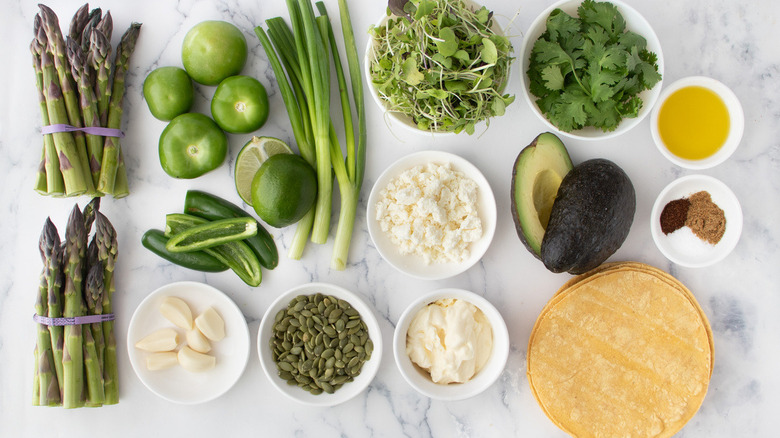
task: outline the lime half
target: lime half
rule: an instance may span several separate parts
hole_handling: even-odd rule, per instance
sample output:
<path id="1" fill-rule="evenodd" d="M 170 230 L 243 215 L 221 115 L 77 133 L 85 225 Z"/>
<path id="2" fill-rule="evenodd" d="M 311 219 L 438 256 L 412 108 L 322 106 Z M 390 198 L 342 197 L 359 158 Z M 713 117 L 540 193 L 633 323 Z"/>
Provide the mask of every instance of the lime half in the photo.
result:
<path id="1" fill-rule="evenodd" d="M 243 201 L 252 206 L 251 197 L 251 189 L 253 178 L 262 164 L 270 157 L 277 154 L 293 154 L 292 150 L 284 141 L 271 137 L 260 137 L 254 136 L 250 141 L 245 144 L 239 153 L 236 160 L 234 173 L 236 190 Z"/>

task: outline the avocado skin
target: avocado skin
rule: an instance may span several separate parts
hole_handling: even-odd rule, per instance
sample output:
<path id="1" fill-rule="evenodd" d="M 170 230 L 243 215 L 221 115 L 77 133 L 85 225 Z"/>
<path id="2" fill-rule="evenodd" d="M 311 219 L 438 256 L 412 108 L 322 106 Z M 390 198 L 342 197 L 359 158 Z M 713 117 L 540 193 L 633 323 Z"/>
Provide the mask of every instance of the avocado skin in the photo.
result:
<path id="1" fill-rule="evenodd" d="M 582 274 L 598 266 L 616 251 L 626 239 L 633 221 L 636 205 L 635 190 L 629 178 L 621 168 L 611 161 L 604 159 L 592 159 L 578 165 L 564 177 L 552 207 L 550 218 L 541 246 L 541 258 L 546 268 L 553 272 L 568 272 L 572 274 Z"/>

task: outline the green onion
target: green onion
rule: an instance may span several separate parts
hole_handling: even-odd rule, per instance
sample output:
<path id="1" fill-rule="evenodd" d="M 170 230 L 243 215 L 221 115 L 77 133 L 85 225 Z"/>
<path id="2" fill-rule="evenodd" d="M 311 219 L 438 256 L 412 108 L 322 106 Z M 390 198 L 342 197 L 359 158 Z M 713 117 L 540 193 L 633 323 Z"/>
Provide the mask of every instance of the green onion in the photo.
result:
<path id="1" fill-rule="evenodd" d="M 316 3 L 321 16 L 315 18 L 313 9 L 309 0 L 287 0 L 292 30 L 278 17 L 267 20 L 268 33 L 258 26 L 255 31 L 267 54 L 278 83 L 302 157 L 316 168 L 318 176 L 318 197 L 316 205 L 298 224 L 288 256 L 297 259 L 301 257 L 309 232 L 314 243 L 325 243 L 329 234 L 334 172 L 338 182 L 341 198 L 341 203 L 331 267 L 338 270 L 345 269 L 365 166 L 366 127 L 362 83 L 353 30 L 346 1 L 338 0 L 353 98 L 358 120 L 358 132 L 355 136 L 349 92 L 336 41 L 326 10 L 322 2 Z M 330 117 L 330 64 L 331 52 L 335 68 L 338 85 L 346 146 L 346 160 L 339 142 L 337 133 Z"/>

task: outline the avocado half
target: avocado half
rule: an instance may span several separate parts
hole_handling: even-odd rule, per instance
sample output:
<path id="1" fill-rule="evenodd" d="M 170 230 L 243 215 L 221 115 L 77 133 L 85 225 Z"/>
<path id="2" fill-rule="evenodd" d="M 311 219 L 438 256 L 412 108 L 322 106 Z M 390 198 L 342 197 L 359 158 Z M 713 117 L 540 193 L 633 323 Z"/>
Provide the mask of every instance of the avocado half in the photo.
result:
<path id="1" fill-rule="evenodd" d="M 636 205 L 635 191 L 631 181 L 625 172 L 613 162 L 605 159 L 592 159 L 579 164 L 565 176 L 558 190 L 541 244 L 541 259 L 547 269 L 553 272 L 568 272 L 572 274 L 581 274 L 598 266 L 614 253 L 626 239 L 633 221 Z"/>
<path id="2" fill-rule="evenodd" d="M 554 134 L 547 132 L 539 135 L 518 154 L 513 168 L 511 186 L 511 210 L 516 230 L 525 247 L 537 258 L 541 259 L 542 243 L 556 196 L 563 178 L 572 170 L 573 166 L 567 150 L 559 138 Z"/>

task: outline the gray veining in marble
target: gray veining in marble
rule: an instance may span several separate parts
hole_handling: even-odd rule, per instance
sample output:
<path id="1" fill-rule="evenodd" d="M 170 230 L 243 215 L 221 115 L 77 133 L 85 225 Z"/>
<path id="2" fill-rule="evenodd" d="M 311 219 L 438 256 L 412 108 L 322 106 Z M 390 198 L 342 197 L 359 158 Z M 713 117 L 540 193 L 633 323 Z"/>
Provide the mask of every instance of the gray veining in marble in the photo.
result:
<path id="1" fill-rule="evenodd" d="M 116 277 L 121 403 L 116 406 L 72 411 L 31 407 L 34 328 L 31 318 L 40 265 L 36 241 L 47 215 L 63 230 L 73 199 L 42 198 L 31 189 L 40 154 L 40 120 L 28 47 L 36 2 L 6 0 L 0 22 L 4 67 L 0 72 L 0 212 L 2 261 L 0 265 L 0 436 L 84 436 L 102 431 L 110 436 L 191 436 L 448 437 L 565 437 L 547 418 L 531 395 L 525 374 L 525 357 L 530 330 L 543 305 L 569 276 L 549 273 L 524 248 L 517 238 L 509 211 L 510 166 L 519 150 L 544 129 L 519 93 L 520 80 L 514 77 L 507 90 L 519 97 L 483 134 L 439 139 L 409 133 L 389 124 L 368 96 L 366 102 L 369 130 L 367 169 L 348 266 L 342 273 L 329 270 L 332 239 L 324 245 L 309 244 L 300 262 L 285 257 L 294 229 L 272 230 L 282 256 L 278 269 L 265 273 L 262 287 L 251 289 L 230 273 L 204 274 L 176 267 L 141 248 L 140 237 L 146 229 L 163 227 L 165 213 L 181 210 L 186 189 L 203 189 L 240 203 L 233 187 L 233 159 L 249 136 L 231 135 L 229 161 L 214 172 L 192 181 L 170 179 L 159 167 L 156 141 L 165 124 L 151 117 L 140 93 L 144 76 L 158 66 L 180 65 L 180 46 L 188 29 L 206 18 L 232 21 L 244 31 L 251 52 L 244 71 L 267 86 L 273 111 L 260 133 L 292 141 L 292 134 L 273 74 L 252 28 L 268 18 L 287 14 L 283 1 L 260 0 L 107 1 L 91 4 L 112 12 L 116 29 L 113 43 L 132 20 L 144 23 L 128 77 L 123 142 L 132 195 L 122 200 L 105 199 L 102 209 L 119 231 L 120 256 Z M 709 75 L 732 87 L 745 108 L 746 128 L 740 148 L 725 164 L 702 172 L 724 181 L 739 197 L 745 217 L 742 238 L 732 254 L 711 268 L 689 269 L 671 264 L 656 248 L 649 233 L 649 214 L 657 193 L 676 177 L 695 173 L 670 165 L 653 146 L 648 119 L 626 135 L 599 143 L 566 142 L 574 162 L 601 156 L 617 162 L 634 181 L 638 210 L 628 240 L 612 259 L 643 261 L 672 273 L 694 292 L 713 327 L 716 358 L 710 389 L 700 410 L 678 437 L 775 437 L 780 406 L 780 261 L 780 90 L 780 45 L 776 44 L 780 6 L 774 1 L 739 2 L 723 0 L 626 0 L 646 17 L 661 39 L 666 67 L 664 84 L 691 75 Z M 227 394 L 207 404 L 191 406 L 174 405 L 154 395 L 139 382 L 128 363 L 125 338 L 132 311 L 149 292 L 170 281 L 202 280 L 226 292 L 244 312 L 255 344 L 258 325 L 269 303 L 282 292 L 303 282 L 326 281 L 358 291 L 375 308 L 386 349 L 379 372 L 369 389 L 347 403 L 331 408 L 306 408 L 281 397 L 261 371 L 254 346 L 244 375 Z M 467 158 L 487 176 L 499 204 L 496 237 L 482 261 L 463 274 L 447 280 L 423 281 L 404 276 L 385 263 L 372 245 L 365 223 L 366 199 L 372 184 L 387 165 L 406 154 L 423 149 L 447 150 Z M 406 306 L 420 293 L 443 287 L 459 287 L 482 294 L 501 310 L 510 332 L 511 350 L 504 374 L 487 391 L 471 399 L 457 402 L 434 401 L 418 395 L 397 372 L 390 347 L 394 326 Z M 550 2 L 543 0 L 492 0 L 487 3 L 503 25 L 516 15 L 509 32 L 515 47 L 520 48 L 522 32 Z M 366 45 L 366 29 L 384 13 L 384 1 L 349 1 L 360 53 Z M 50 1 L 64 26 L 81 3 L 71 0 Z M 198 87 L 195 110 L 207 113 L 214 87 Z M 338 2 L 325 0 L 334 16 Z"/>

